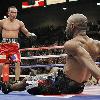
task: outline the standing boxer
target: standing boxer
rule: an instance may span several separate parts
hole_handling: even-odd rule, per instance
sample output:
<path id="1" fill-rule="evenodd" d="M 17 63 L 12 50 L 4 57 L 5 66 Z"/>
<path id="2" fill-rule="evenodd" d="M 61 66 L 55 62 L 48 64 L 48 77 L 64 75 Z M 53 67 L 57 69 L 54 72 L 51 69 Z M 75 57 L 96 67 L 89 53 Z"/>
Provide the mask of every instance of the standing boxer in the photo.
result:
<path id="1" fill-rule="evenodd" d="M 15 81 L 19 81 L 20 73 L 20 59 L 21 61 L 20 54 L 18 40 L 19 31 L 22 31 L 27 37 L 31 37 L 31 39 L 37 38 L 35 37 L 37 36 L 33 33 L 30 33 L 25 27 L 24 23 L 21 21 L 17 19 L 16 20 L 18 10 L 17 9 L 15 6 L 12 6 L 8 8 L 8 18 L 0 20 L 0 29 L 2 36 L 2 43 L 0 45 L 0 57 L 1 55 L 0 62 L 0 76 L 1 78 L 2 66 L 10 61 L 9 60 L 9 59 L 13 61 L 14 63 L 15 61 Z"/>

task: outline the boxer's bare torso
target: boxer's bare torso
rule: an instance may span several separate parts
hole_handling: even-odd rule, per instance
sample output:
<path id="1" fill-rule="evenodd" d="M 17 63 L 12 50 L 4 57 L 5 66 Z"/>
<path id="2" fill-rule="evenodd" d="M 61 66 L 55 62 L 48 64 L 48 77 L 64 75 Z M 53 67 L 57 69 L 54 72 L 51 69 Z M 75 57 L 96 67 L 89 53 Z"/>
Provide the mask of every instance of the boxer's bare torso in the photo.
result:
<path id="1" fill-rule="evenodd" d="M 76 49 L 75 47 L 76 50 L 77 46 L 79 46 L 83 49 L 85 49 L 82 51 L 85 57 L 86 52 L 85 54 L 85 50 L 87 53 L 89 53 L 90 56 L 93 60 L 94 61 L 95 61 L 100 53 L 100 47 L 99 49 L 100 45 L 98 48 L 98 44 L 97 41 L 96 41 L 92 39 L 87 36 L 83 36 L 79 35 L 80 36 L 77 36 L 74 38 L 66 42 L 65 45 L 64 44 L 67 53 L 68 55 L 68 56 L 65 67 L 64 66 L 64 71 L 67 76 L 72 79 L 80 83 L 88 80 L 91 75 L 90 72 L 89 67 L 88 69 L 86 65 L 81 62 L 80 57 L 83 55 L 79 55 L 78 56 L 77 51 L 70 50 L 70 53 L 69 51 L 67 52 L 67 47 L 68 48 L 74 48 L 73 44 L 74 46 L 75 44 Z M 89 57 L 85 59 L 87 60 L 87 63 L 89 59 L 90 61 Z"/>
<path id="2" fill-rule="evenodd" d="M 4 19 L 0 21 L 0 25 L 2 30 L 1 32 L 2 34 L 2 38 L 18 38 L 18 36 L 20 29 L 23 25 L 24 24 L 20 21 L 16 19 L 15 18 L 12 22 L 9 18 L 5 19 Z"/>

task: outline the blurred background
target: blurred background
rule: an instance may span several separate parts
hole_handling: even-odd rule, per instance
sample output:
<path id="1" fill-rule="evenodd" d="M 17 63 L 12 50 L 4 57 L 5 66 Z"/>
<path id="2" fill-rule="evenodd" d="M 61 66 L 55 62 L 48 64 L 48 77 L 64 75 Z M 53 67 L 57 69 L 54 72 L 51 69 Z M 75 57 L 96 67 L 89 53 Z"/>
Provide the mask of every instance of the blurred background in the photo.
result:
<path id="1" fill-rule="evenodd" d="M 91 37 L 95 39 L 100 39 L 100 2 L 99 2 L 100 0 L 0 0 L 0 19 L 3 19 L 6 15 L 7 17 L 7 10 L 9 6 L 16 6 L 18 10 L 18 14 L 17 18 L 25 23 L 26 26 L 29 31 L 35 33 L 37 36 L 37 40 L 30 43 L 30 40 L 26 38 L 26 37 L 22 32 L 19 36 L 19 40 L 21 48 L 35 47 L 42 46 L 47 46 L 52 45 L 56 43 L 58 45 L 63 45 L 63 43 L 67 40 L 66 35 L 64 32 L 66 25 L 66 21 L 69 16 L 74 13 L 82 13 L 88 17 L 88 25 L 87 34 Z"/>

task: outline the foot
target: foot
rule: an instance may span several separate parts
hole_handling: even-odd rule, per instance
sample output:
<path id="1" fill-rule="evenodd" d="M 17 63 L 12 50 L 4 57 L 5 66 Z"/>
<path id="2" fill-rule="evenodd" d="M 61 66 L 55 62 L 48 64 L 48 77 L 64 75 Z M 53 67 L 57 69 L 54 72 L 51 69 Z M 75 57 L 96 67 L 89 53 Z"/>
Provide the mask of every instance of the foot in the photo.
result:
<path id="1" fill-rule="evenodd" d="M 10 86 L 12 86 L 10 84 L 6 83 L 2 83 L 2 92 L 5 94 L 9 94 L 7 93 L 11 92 Z"/>

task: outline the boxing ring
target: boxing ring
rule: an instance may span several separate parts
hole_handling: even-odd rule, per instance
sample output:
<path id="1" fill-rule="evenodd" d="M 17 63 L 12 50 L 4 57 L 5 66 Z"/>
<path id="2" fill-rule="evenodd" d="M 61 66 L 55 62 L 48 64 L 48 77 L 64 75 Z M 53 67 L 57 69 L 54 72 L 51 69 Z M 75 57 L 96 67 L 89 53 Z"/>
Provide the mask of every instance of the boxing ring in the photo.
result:
<path id="1" fill-rule="evenodd" d="M 16 99 L 21 100 L 39 100 L 37 99 L 46 100 L 99 100 L 100 98 L 100 86 L 99 84 L 93 85 L 95 84 L 93 84 L 89 85 L 85 86 L 85 87 L 84 91 L 80 94 L 73 94 L 69 95 L 71 94 L 65 95 L 34 95 L 36 96 L 28 94 L 26 91 L 18 92 L 19 91 L 8 93 L 10 94 L 6 94 L 6 95 L 1 92 L 3 91 L 0 91 L 0 94 L 1 100 L 14 100 L 14 99 L 18 100 Z M 35 55 L 30 55 L 30 53 L 27 57 L 23 57 L 22 55 L 21 59 L 24 60 L 40 59 L 48 59 L 50 60 L 52 58 L 60 58 L 60 60 L 62 56 L 65 59 L 67 55 L 63 53 L 58 54 L 60 55 L 51 54 L 47 55 L 40 55 L 36 56 L 38 55 L 33 56 Z M 31 68 L 36 67 L 34 68 L 41 67 L 61 67 L 61 69 L 64 65 L 64 64 L 60 62 L 61 63 L 57 63 L 51 64 L 53 63 L 49 64 L 51 63 L 47 64 L 41 64 L 27 65 L 25 66 L 21 65 L 21 68 Z M 63 49 L 63 46 L 55 46 L 51 47 L 45 47 L 35 48 L 31 48 L 21 49 L 21 52 L 31 51 L 33 52 L 38 50 L 42 51 L 43 50 L 53 50 L 57 51 L 54 49 Z M 28 75 L 26 75 L 21 75 L 21 77 L 24 77 Z M 14 75 L 10 75 L 10 77 L 15 77 Z M 100 63 L 98 62 L 95 63 L 99 65 Z"/>
<path id="2" fill-rule="evenodd" d="M 56 95 L 52 96 L 48 95 L 49 96 L 38 95 L 34 96 L 29 94 L 25 91 L 21 92 L 12 92 L 6 95 L 4 94 L 0 91 L 0 96 L 1 100 L 15 100 L 13 99 L 18 100 L 40 100 L 38 99 L 45 100 L 100 100 L 100 86 L 89 86 L 85 87 L 85 89 L 82 94 L 74 95 L 75 94 L 71 95 Z"/>

